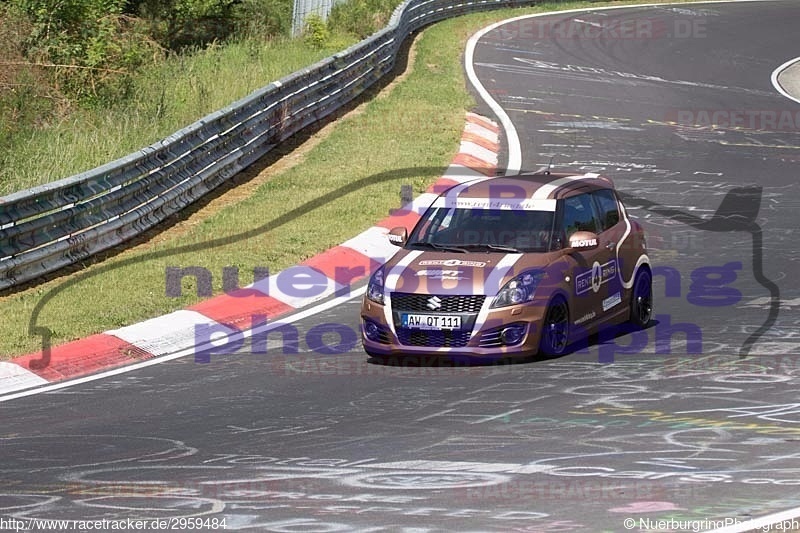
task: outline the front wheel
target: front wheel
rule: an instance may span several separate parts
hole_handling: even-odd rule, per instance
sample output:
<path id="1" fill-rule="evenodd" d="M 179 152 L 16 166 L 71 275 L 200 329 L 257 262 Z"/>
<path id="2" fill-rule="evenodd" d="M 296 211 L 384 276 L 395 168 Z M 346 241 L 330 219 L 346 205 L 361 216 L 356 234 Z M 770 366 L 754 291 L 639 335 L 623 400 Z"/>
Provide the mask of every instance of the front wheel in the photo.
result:
<path id="1" fill-rule="evenodd" d="M 632 292 L 630 306 L 630 322 L 634 325 L 640 328 L 646 327 L 649 323 L 652 317 L 652 307 L 653 303 L 652 288 L 652 277 L 649 271 L 645 269 L 641 269 L 636 276 Z"/>
<path id="2" fill-rule="evenodd" d="M 567 303 L 563 299 L 558 298 L 550 304 L 542 326 L 542 332 L 540 342 L 540 352 L 550 356 L 563 354 L 566 350 L 569 338 L 569 313 Z"/>

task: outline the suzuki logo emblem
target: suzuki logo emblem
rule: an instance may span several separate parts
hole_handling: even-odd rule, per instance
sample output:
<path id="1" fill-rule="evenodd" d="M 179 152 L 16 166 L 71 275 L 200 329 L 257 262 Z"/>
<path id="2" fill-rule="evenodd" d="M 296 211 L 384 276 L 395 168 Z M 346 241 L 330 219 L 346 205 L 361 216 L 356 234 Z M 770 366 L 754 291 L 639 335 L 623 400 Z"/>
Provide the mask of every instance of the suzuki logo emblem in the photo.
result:
<path id="1" fill-rule="evenodd" d="M 427 306 L 429 309 L 434 310 L 438 309 L 442 306 L 441 301 L 441 299 L 437 296 L 433 296 L 427 300 Z"/>

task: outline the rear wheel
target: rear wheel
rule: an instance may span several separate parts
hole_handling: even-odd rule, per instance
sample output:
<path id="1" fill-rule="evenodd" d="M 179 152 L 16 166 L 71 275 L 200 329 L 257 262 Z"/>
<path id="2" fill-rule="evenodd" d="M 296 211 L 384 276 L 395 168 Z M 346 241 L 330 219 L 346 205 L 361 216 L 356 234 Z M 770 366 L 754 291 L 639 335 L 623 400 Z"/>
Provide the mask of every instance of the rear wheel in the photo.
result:
<path id="1" fill-rule="evenodd" d="M 650 273 L 647 269 L 641 269 L 636 276 L 632 292 L 630 306 L 630 322 L 640 328 L 646 327 L 649 323 L 652 317 L 652 307 L 653 303 L 652 288 L 652 277 Z"/>
<path id="2" fill-rule="evenodd" d="M 561 298 L 556 298 L 550 305 L 546 314 L 542 327 L 542 332 L 539 351 L 547 355 L 559 355 L 565 352 L 568 344 L 569 336 L 569 313 L 566 301 Z"/>

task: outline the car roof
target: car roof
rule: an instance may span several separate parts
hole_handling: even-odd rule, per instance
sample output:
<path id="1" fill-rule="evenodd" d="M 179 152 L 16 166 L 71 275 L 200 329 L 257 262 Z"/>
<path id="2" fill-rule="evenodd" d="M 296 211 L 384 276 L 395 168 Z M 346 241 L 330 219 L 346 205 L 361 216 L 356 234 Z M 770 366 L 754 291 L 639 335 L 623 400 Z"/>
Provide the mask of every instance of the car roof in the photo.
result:
<path id="1" fill-rule="evenodd" d="M 609 178 L 595 173 L 576 174 L 572 173 L 543 171 L 534 173 L 480 179 L 468 182 L 455 186 L 444 194 L 451 193 L 457 189 L 457 197 L 462 198 L 489 198 L 506 197 L 556 200 L 599 189 L 614 189 L 613 181 Z"/>

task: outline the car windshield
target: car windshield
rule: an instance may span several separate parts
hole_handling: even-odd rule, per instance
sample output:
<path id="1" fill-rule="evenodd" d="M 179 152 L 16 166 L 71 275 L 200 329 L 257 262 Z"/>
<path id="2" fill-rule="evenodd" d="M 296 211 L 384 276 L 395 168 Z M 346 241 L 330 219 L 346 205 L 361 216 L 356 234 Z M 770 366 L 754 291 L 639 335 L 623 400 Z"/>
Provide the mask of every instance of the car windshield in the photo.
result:
<path id="1" fill-rule="evenodd" d="M 550 211 L 528 210 L 462 208 L 447 207 L 432 207 L 424 215 L 409 237 L 407 247 L 418 249 L 424 248 L 444 251 L 463 252 L 479 250 L 483 251 L 512 252 L 545 252 L 549 250 L 553 226 L 554 213 Z"/>

